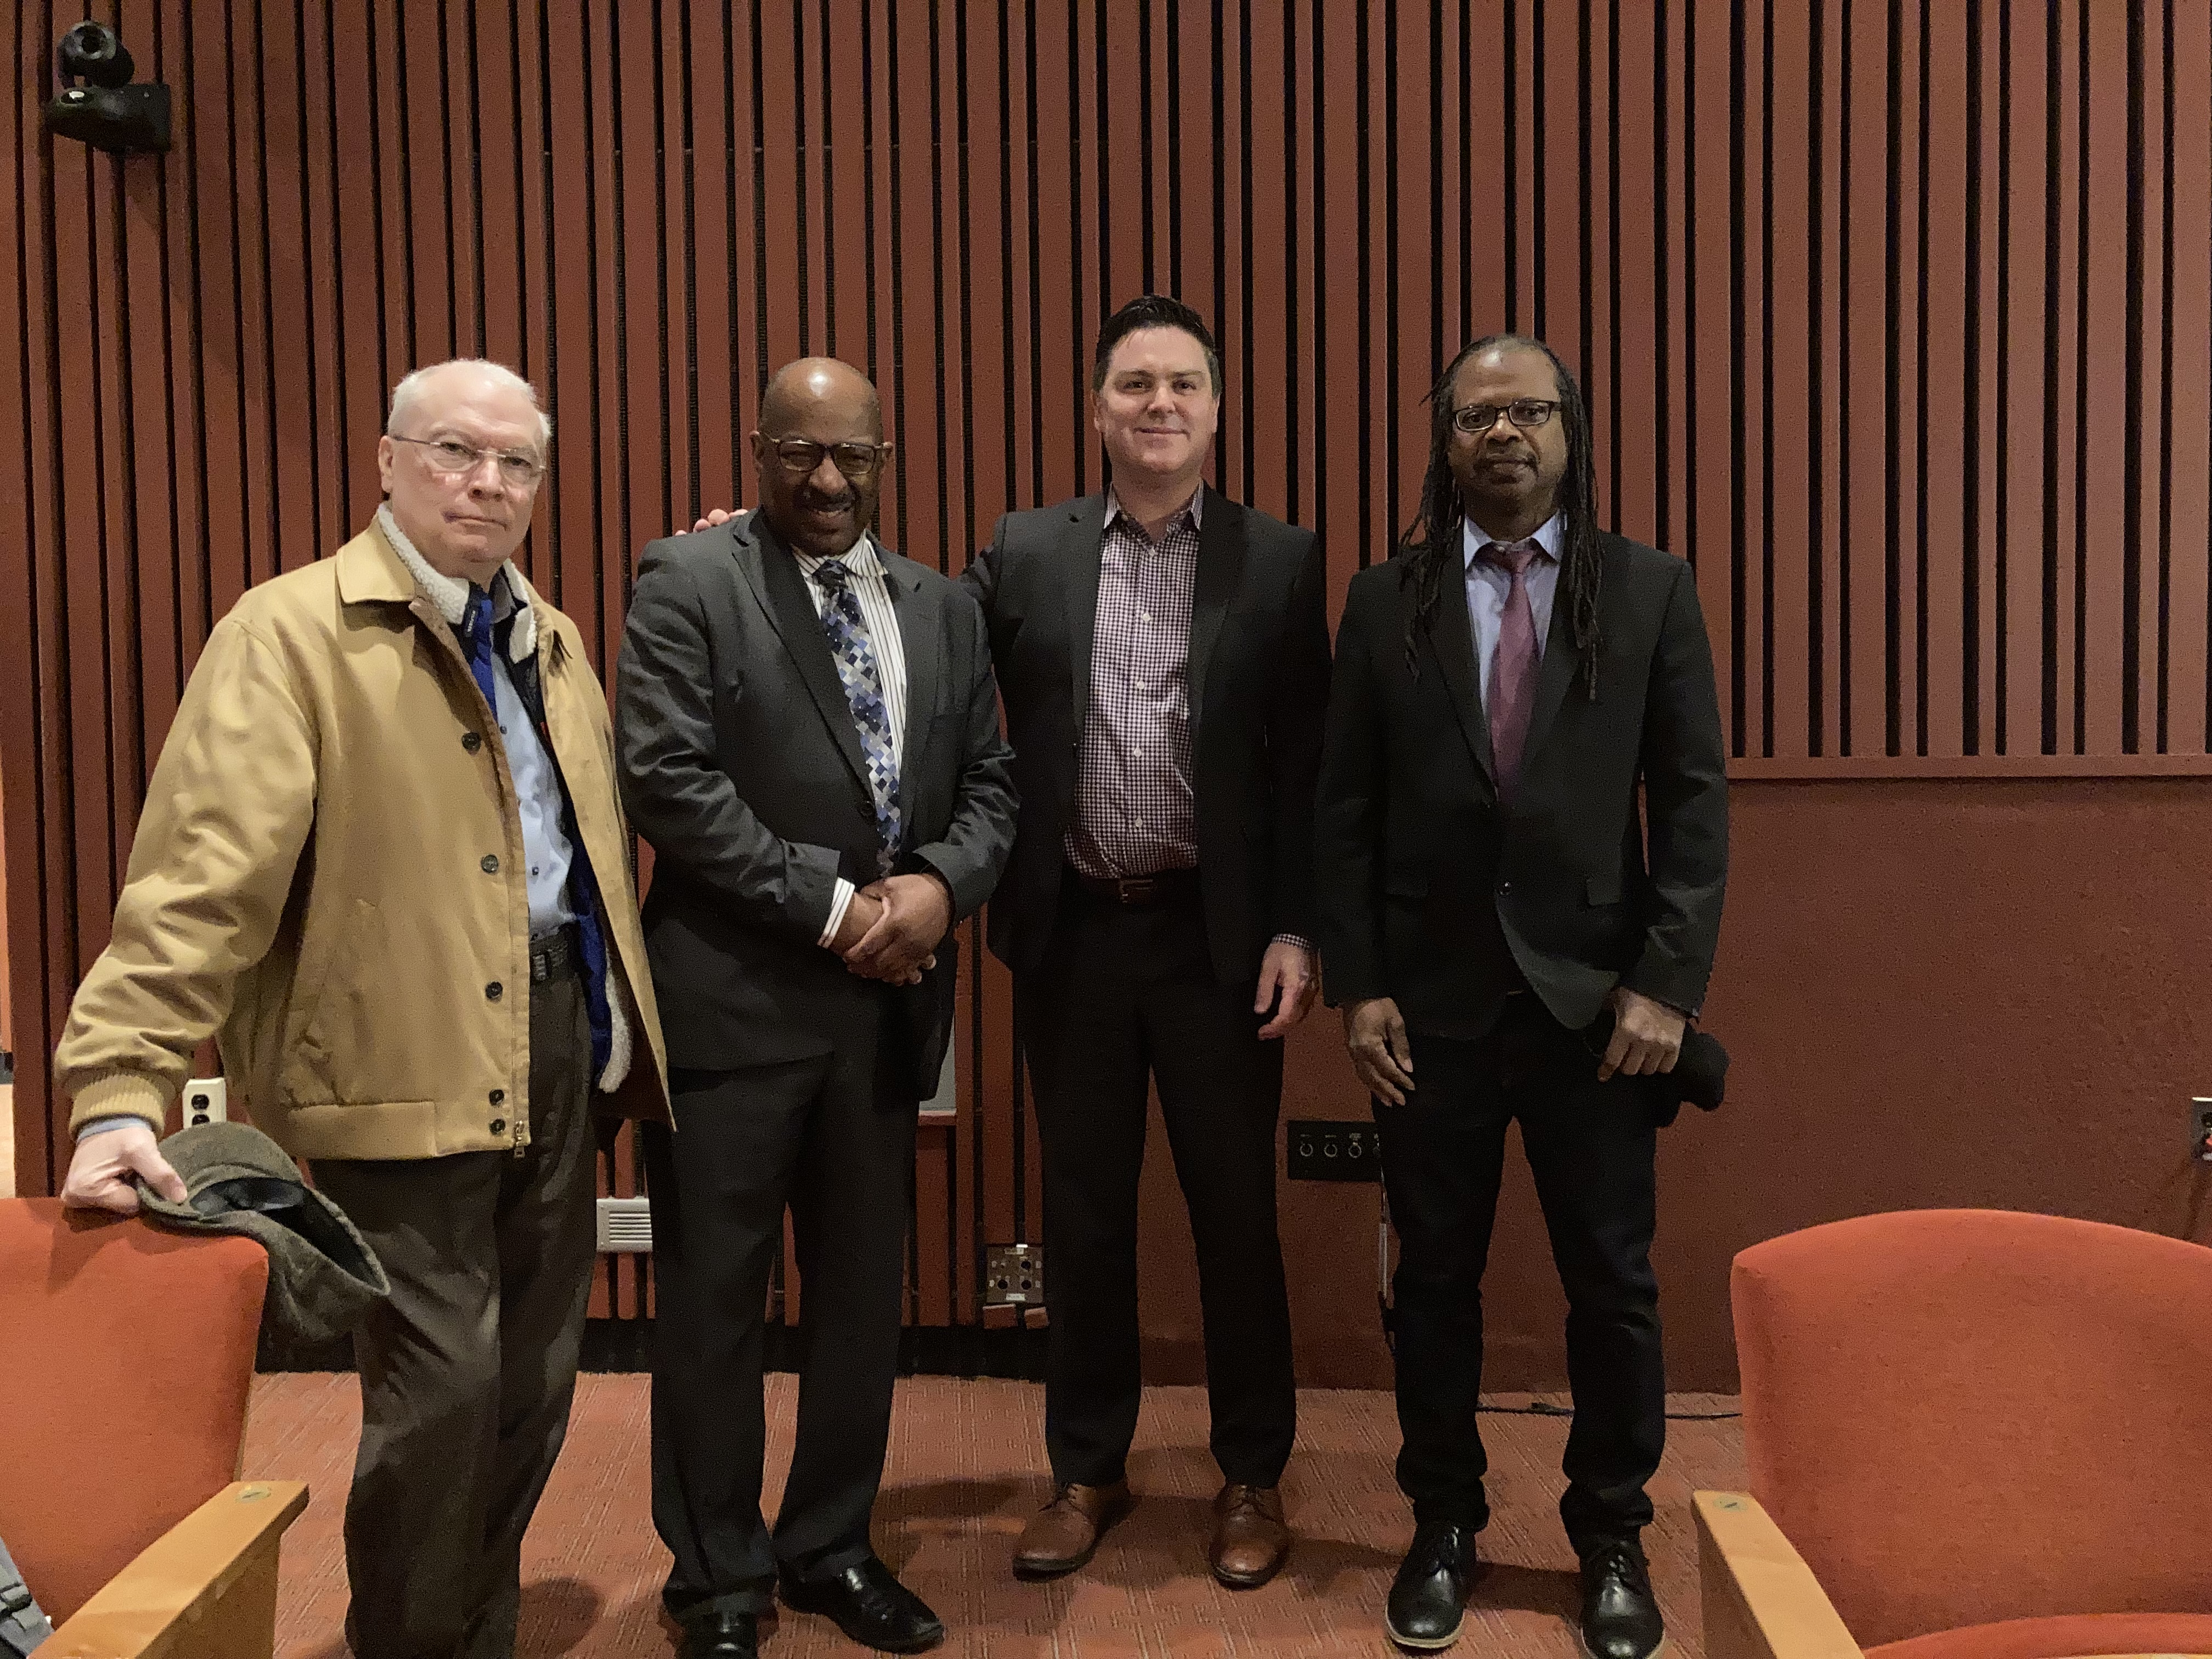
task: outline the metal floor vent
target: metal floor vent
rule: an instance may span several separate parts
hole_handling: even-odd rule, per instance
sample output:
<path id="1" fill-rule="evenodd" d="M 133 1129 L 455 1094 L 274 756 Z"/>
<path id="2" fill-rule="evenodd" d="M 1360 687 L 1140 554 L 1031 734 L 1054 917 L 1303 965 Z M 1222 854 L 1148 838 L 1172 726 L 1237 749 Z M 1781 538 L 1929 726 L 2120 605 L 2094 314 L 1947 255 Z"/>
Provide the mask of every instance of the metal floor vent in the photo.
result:
<path id="1" fill-rule="evenodd" d="M 629 1197 L 602 1197 L 597 1200 L 597 1249 L 602 1253 L 649 1253 L 653 1248 L 652 1221 L 647 1196 Z"/>

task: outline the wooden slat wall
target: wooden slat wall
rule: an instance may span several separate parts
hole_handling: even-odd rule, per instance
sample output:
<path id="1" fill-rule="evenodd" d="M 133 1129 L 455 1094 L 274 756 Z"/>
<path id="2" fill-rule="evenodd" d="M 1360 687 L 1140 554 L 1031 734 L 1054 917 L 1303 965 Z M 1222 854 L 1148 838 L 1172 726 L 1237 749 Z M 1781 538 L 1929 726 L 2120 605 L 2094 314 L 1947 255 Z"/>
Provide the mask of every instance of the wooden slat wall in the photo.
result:
<path id="1" fill-rule="evenodd" d="M 956 571 L 1001 513 L 1096 488 L 1101 468 L 1081 407 L 1089 343 L 1104 312 L 1143 289 L 1179 292 L 1216 320 L 1231 379 L 1217 473 L 1224 489 L 1324 532 L 1336 592 L 1405 523 L 1425 458 L 1423 394 L 1465 337 L 1509 325 L 1551 339 L 1590 390 L 1604 511 L 1619 527 L 1696 562 L 1740 774 L 1750 777 L 2205 771 L 2212 468 L 2212 9 L 2187 0 L 1069 0 L 1057 6 L 922 0 L 396 0 L 97 1 L 179 103 L 176 151 L 120 164 L 40 134 L 54 44 L 80 7 L 29 0 L 11 25 L 11 325 L 0 328 L 0 724 L 23 1189 L 51 1190 L 62 1117 L 44 1070 L 71 987 L 103 942 L 143 781 L 202 639 L 246 585 L 325 552 L 370 513 L 384 392 L 409 366 L 460 352 L 501 358 L 538 382 L 556 419 L 556 454 L 528 567 L 609 662 L 641 544 L 706 505 L 751 498 L 741 452 L 768 372 L 805 350 L 844 355 L 878 380 L 899 448 L 883 527 L 903 551 Z M 969 932 L 957 1121 L 923 1132 L 911 1314 L 923 1324 L 976 1323 L 980 1246 L 1036 1233 L 1041 1195 L 1004 977 Z M 624 1267 L 600 1305 L 635 1313 L 644 1288 Z"/>

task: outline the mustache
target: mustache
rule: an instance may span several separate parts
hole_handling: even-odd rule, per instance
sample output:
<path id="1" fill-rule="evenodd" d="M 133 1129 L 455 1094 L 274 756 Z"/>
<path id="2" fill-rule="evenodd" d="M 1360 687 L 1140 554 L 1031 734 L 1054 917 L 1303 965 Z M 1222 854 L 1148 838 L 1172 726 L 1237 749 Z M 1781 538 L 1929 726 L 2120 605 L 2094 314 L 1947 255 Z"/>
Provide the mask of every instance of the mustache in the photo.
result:
<path id="1" fill-rule="evenodd" d="M 809 509 L 836 511 L 856 506 L 858 498 L 856 493 L 848 491 L 835 495 L 826 495 L 812 489 L 802 488 L 797 494 L 795 499 L 799 506 Z"/>

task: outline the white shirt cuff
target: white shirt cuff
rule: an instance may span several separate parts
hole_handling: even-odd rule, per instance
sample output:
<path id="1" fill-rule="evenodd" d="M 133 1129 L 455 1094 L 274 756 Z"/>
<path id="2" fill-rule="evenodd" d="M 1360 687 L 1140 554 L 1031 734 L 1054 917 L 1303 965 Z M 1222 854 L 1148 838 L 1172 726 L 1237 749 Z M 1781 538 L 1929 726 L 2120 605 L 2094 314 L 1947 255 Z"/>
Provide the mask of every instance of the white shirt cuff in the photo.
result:
<path id="1" fill-rule="evenodd" d="M 832 900 L 824 929 L 817 943 L 824 948 L 831 947 L 842 923 L 850 903 L 857 890 L 854 884 L 845 878 L 837 877 L 835 883 Z"/>

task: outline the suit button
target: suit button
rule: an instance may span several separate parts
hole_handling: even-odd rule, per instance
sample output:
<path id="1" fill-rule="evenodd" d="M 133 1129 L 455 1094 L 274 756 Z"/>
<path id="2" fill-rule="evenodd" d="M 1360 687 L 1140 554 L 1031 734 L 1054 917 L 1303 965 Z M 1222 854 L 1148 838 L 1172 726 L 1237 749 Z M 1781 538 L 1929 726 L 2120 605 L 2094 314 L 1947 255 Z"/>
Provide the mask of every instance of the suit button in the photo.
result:
<path id="1" fill-rule="evenodd" d="M 464 732 L 461 741 L 465 750 L 472 754 L 478 751 L 482 746 L 483 739 L 481 734 L 473 731 Z"/>
<path id="2" fill-rule="evenodd" d="M 496 855 L 487 854 L 480 861 L 480 867 L 486 873 L 496 873 L 500 868 L 500 860 Z"/>
<path id="3" fill-rule="evenodd" d="M 1503 896 L 1510 895 L 1512 890 L 1512 883 L 1508 880 L 1499 882 L 1497 890 L 1499 896 Z"/>
<path id="4" fill-rule="evenodd" d="M 501 982 L 494 981 L 487 984 L 484 994 L 488 1000 L 496 1002 L 503 996 L 503 987 Z"/>
<path id="5" fill-rule="evenodd" d="M 490 1104 L 496 1106 L 503 1103 L 505 1092 L 503 1089 L 492 1089 L 489 1094 L 489 1101 Z"/>
<path id="6" fill-rule="evenodd" d="M 503 1133 L 506 1127 L 506 1120 L 495 1118 L 491 1121 L 489 1127 L 491 1133 L 496 1134 Z"/>

